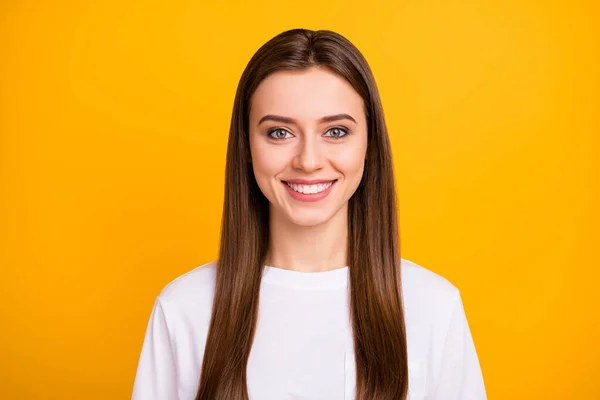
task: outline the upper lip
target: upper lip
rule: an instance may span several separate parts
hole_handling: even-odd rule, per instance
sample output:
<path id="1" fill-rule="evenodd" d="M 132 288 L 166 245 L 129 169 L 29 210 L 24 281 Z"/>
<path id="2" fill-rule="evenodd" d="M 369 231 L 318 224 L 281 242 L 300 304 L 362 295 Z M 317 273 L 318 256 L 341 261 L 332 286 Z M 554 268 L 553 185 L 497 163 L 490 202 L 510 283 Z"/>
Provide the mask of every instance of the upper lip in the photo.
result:
<path id="1" fill-rule="evenodd" d="M 293 179 L 289 180 L 284 180 L 284 182 L 295 184 L 312 185 L 324 183 L 328 183 L 333 181 L 337 179 L 335 179 L 323 180 L 325 179 L 316 180 L 296 179 Z"/>

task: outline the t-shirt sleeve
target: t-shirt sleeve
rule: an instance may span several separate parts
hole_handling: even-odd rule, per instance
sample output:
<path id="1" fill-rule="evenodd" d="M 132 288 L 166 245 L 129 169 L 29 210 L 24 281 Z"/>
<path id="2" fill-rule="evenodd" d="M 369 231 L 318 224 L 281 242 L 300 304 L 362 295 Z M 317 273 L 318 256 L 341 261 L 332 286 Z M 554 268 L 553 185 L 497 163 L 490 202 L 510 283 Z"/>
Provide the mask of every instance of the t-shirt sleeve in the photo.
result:
<path id="1" fill-rule="evenodd" d="M 487 399 L 481 368 L 467 320 L 460 292 L 457 291 L 444 345 L 440 368 L 438 376 L 434 399 L 439 400 L 483 400 Z"/>
<path id="2" fill-rule="evenodd" d="M 148 323 L 137 368 L 133 389 L 132 400 L 149 400 L 178 399 L 177 391 L 175 359 L 163 303 L 159 297 L 157 297 Z"/>

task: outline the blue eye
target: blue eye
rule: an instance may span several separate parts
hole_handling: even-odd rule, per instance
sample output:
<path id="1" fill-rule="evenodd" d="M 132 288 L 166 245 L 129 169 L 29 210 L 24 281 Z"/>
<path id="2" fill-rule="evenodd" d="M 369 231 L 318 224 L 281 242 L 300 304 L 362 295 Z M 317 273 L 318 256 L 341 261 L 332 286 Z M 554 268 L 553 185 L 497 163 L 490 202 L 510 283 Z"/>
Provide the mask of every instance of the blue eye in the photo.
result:
<path id="1" fill-rule="evenodd" d="M 339 139 L 347 135 L 348 134 L 348 130 L 345 129 L 340 127 L 333 127 L 335 128 L 331 128 L 328 132 L 337 132 L 332 136 L 328 136 L 335 139 Z"/>
<path id="2" fill-rule="evenodd" d="M 277 129 L 273 129 L 268 132 L 268 136 L 274 139 L 281 140 L 287 139 L 285 137 L 286 132 L 287 133 L 289 133 L 289 132 L 285 130 L 280 128 L 275 128 Z M 283 137 L 280 137 L 278 134 L 277 137 L 271 136 L 273 135 L 271 134 L 276 132 L 283 132 Z"/>
<path id="3" fill-rule="evenodd" d="M 278 140 L 284 140 L 290 138 L 285 136 L 292 133 L 284 129 L 280 128 L 275 128 L 268 131 L 267 135 L 271 138 Z M 345 128 L 339 127 L 335 127 L 328 130 L 327 132 L 332 134 L 327 136 L 337 140 L 342 138 L 349 134 L 349 131 Z"/>

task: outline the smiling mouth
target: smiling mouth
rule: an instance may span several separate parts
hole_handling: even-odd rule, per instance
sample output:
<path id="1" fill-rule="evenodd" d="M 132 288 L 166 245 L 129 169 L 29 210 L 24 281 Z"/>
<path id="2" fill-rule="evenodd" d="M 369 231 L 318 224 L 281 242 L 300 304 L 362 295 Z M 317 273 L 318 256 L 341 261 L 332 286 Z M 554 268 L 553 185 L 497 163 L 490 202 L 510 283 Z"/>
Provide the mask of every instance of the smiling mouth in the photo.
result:
<path id="1" fill-rule="evenodd" d="M 335 184 L 338 179 L 334 179 L 326 183 L 322 183 L 310 185 L 302 184 L 295 184 L 287 182 L 282 180 L 283 183 L 287 185 L 290 189 L 297 193 L 308 196 L 313 195 L 317 195 L 324 192 L 328 191 L 329 188 Z"/>
<path id="2" fill-rule="evenodd" d="M 336 179 L 328 181 L 329 182 L 334 182 L 338 180 L 339 179 Z M 285 183 L 286 183 L 286 184 L 290 182 L 283 180 L 281 181 Z M 312 185 L 308 185 L 306 186 L 310 186 Z"/>

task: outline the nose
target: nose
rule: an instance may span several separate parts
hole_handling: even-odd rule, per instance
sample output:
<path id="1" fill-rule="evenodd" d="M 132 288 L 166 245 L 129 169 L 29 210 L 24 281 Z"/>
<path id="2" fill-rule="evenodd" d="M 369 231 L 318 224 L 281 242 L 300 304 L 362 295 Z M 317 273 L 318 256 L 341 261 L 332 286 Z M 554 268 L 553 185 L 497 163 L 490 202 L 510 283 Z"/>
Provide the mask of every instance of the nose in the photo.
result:
<path id="1" fill-rule="evenodd" d="M 309 133 L 301 136 L 303 137 L 298 145 L 297 151 L 294 157 L 293 164 L 294 168 L 303 170 L 307 172 L 311 172 L 322 168 L 324 163 L 323 150 L 324 143 L 322 143 L 319 136 L 313 133 Z"/>

